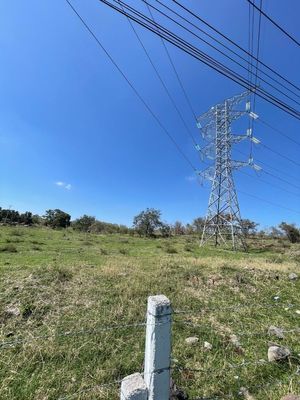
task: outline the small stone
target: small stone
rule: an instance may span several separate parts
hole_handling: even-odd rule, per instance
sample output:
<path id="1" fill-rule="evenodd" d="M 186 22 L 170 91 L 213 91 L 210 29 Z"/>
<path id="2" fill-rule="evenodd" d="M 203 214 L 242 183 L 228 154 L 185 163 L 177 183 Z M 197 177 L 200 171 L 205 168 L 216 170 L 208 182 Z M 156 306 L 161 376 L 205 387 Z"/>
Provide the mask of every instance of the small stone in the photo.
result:
<path id="1" fill-rule="evenodd" d="M 207 350 L 211 350 L 213 346 L 212 345 L 212 344 L 206 341 L 204 343 L 204 349 Z"/>
<path id="2" fill-rule="evenodd" d="M 289 280 L 293 281 L 298 279 L 298 275 L 295 273 L 290 273 L 289 276 Z"/>
<path id="3" fill-rule="evenodd" d="M 296 310 L 296 312 L 295 310 L 296 314 L 300 315 L 300 310 Z"/>
<path id="4" fill-rule="evenodd" d="M 281 400 L 300 400 L 300 396 L 298 395 L 289 394 L 289 395 L 282 397 Z"/>
<path id="5" fill-rule="evenodd" d="M 126 377 L 122 380 L 121 387 L 122 399 L 128 399 L 133 400 L 137 398 L 144 400 L 148 399 L 148 391 L 146 385 L 142 376 L 140 373 L 136 373 Z"/>
<path id="6" fill-rule="evenodd" d="M 239 395 L 244 397 L 244 399 L 249 400 L 255 400 L 253 396 L 249 393 L 248 389 L 244 387 L 241 387 L 239 391 Z"/>
<path id="7" fill-rule="evenodd" d="M 193 345 L 197 343 L 198 343 L 199 339 L 198 337 L 189 337 L 185 339 L 185 342 L 189 345 Z"/>
<path id="8" fill-rule="evenodd" d="M 280 339 L 283 339 L 284 338 L 284 334 L 283 329 L 280 328 L 275 326 L 270 326 L 268 330 L 268 334 L 271 336 L 275 336 Z"/>
<path id="9" fill-rule="evenodd" d="M 268 360 L 269 362 L 280 361 L 287 359 L 291 354 L 291 353 L 289 349 L 285 347 L 275 346 L 270 346 L 268 350 Z"/>
<path id="10" fill-rule="evenodd" d="M 240 348 L 241 346 L 241 344 L 238 338 L 235 334 L 231 334 L 233 335 L 230 335 L 230 341 L 235 347 Z"/>
<path id="11" fill-rule="evenodd" d="M 20 309 L 18 307 L 12 306 L 10 306 L 5 309 L 6 314 L 10 315 L 11 316 L 19 316 L 20 314 Z"/>

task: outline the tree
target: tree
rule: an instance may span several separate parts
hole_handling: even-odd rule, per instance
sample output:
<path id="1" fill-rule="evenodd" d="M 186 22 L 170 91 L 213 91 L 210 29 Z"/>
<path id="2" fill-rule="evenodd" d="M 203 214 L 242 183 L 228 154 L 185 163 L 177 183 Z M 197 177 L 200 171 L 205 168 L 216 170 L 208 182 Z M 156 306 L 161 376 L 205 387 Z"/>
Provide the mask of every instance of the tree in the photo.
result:
<path id="1" fill-rule="evenodd" d="M 179 221 L 177 221 L 174 223 L 173 230 L 175 235 L 184 235 L 185 233 L 185 228 L 183 224 Z"/>
<path id="2" fill-rule="evenodd" d="M 291 243 L 299 243 L 300 241 L 300 230 L 294 225 L 296 224 L 287 224 L 286 222 L 282 222 L 279 226 L 280 229 L 285 232 L 285 233 L 287 237 Z"/>
<path id="3" fill-rule="evenodd" d="M 205 220 L 201 217 L 199 217 L 195 219 L 194 220 L 192 224 L 197 234 L 202 233 L 205 222 Z"/>
<path id="4" fill-rule="evenodd" d="M 276 239 L 282 237 L 284 235 L 283 231 L 278 228 L 280 227 L 271 226 L 269 229 L 269 236 L 271 236 L 271 237 Z"/>
<path id="5" fill-rule="evenodd" d="M 54 228 L 65 228 L 69 226 L 70 226 L 70 222 L 71 216 L 67 213 L 59 209 L 53 209 L 55 210 L 48 209 L 50 210 L 46 210 L 44 217 L 45 223 L 46 225 L 51 227 Z"/>
<path id="6" fill-rule="evenodd" d="M 141 213 L 134 217 L 133 224 L 134 228 L 138 233 L 141 237 L 142 236 L 150 237 L 154 235 L 155 230 L 160 229 L 163 224 L 160 218 L 161 218 L 161 212 L 162 211 L 151 208 L 147 208 L 146 210 L 141 212 Z"/>
<path id="7" fill-rule="evenodd" d="M 33 222 L 33 218 L 32 213 L 27 211 L 28 212 L 26 212 L 22 214 L 20 214 L 20 220 L 19 222 L 24 224 L 27 225 L 32 225 Z"/>
<path id="8" fill-rule="evenodd" d="M 242 219 L 241 221 L 241 225 L 245 235 L 248 236 L 250 234 L 254 234 L 256 231 L 257 227 L 259 224 L 255 222 L 248 219 Z"/>
<path id="9" fill-rule="evenodd" d="M 162 236 L 163 237 L 170 237 L 171 235 L 171 227 L 170 225 L 166 223 L 162 223 L 159 229 Z"/>
<path id="10" fill-rule="evenodd" d="M 96 221 L 95 217 L 86 215 L 84 215 L 72 222 L 72 227 L 76 230 L 78 230 L 84 232 L 89 232 L 91 228 L 91 227 Z"/>
<path id="11" fill-rule="evenodd" d="M 187 222 L 185 229 L 185 231 L 187 235 L 191 235 L 195 233 L 195 230 L 193 225 L 188 223 Z"/>

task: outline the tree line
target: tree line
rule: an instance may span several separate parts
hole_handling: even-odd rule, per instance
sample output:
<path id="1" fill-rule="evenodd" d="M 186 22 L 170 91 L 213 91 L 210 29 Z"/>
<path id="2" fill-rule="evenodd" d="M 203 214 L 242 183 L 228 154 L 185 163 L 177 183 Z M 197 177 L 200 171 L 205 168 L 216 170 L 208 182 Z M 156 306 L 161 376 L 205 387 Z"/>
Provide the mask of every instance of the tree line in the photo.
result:
<path id="1" fill-rule="evenodd" d="M 196 218 L 190 223 L 184 224 L 178 220 L 173 224 L 165 223 L 162 219 L 161 211 L 153 208 L 147 208 L 134 217 L 132 227 L 127 227 L 126 225 L 110 223 L 98 220 L 93 216 L 84 215 L 72 221 L 71 220 L 71 215 L 59 209 L 52 209 L 46 210 L 44 215 L 42 216 L 27 211 L 23 213 L 10 209 L 4 209 L 0 207 L 0 223 L 14 225 L 38 225 L 47 226 L 54 229 L 71 227 L 75 230 L 82 232 L 97 233 L 106 233 L 111 234 L 115 233 L 130 234 L 135 234 L 146 237 L 153 237 L 158 236 L 165 237 L 181 235 L 190 235 L 195 234 L 200 235 L 204 227 L 205 219 L 201 217 Z M 295 224 L 291 224 L 283 222 L 276 227 L 272 227 L 267 231 L 258 231 L 259 224 L 248 219 L 242 219 L 242 227 L 246 236 L 254 235 L 267 236 L 275 238 L 286 237 L 292 243 L 300 243 L 300 231 Z"/>

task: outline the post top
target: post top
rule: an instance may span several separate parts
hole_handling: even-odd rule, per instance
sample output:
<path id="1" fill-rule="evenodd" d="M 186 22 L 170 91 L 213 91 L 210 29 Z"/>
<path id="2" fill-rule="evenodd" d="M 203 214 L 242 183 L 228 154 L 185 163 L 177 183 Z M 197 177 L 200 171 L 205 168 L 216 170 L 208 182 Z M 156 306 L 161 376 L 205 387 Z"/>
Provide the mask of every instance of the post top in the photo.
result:
<path id="1" fill-rule="evenodd" d="M 161 315 L 170 314 L 170 309 L 171 303 L 169 299 L 164 295 L 158 295 L 154 296 L 149 296 L 148 299 L 148 312 L 149 312 L 154 315 Z"/>

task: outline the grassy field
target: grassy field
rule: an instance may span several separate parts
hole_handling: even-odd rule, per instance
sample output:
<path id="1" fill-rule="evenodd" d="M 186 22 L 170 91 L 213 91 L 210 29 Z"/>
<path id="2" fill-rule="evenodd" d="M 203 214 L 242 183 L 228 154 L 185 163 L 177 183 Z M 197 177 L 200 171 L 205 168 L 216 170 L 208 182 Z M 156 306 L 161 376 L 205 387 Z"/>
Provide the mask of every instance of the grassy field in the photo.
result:
<path id="1" fill-rule="evenodd" d="M 196 237 L 179 237 L 167 239 L 146 239 L 128 236 L 80 234 L 71 230 L 55 231 L 44 228 L 0 227 L 0 399 L 50 400 L 55 399 L 119 399 L 119 385 L 96 386 L 116 381 L 129 374 L 142 370 L 144 345 L 144 326 L 124 327 L 120 325 L 144 323 L 147 297 L 154 294 L 164 294 L 170 298 L 174 309 L 183 312 L 174 314 L 172 360 L 174 381 L 193 399 L 268 399 L 277 400 L 289 393 L 300 393 L 300 341 L 299 320 L 300 300 L 299 296 L 300 280 L 292 281 L 288 279 L 289 272 L 300 272 L 300 247 L 292 246 L 284 241 L 256 241 L 248 254 L 208 248 L 199 248 Z M 289 347 L 293 355 L 289 361 L 275 364 L 266 362 L 269 342 L 280 343 Z M 287 331 L 283 340 L 267 336 L 269 325 L 276 325 Z M 199 342 L 193 346 L 186 345 L 185 339 L 191 336 L 199 336 Z M 212 349 L 206 352 L 203 346 L 205 341 L 212 343 Z M 231 335 L 237 335 L 241 346 L 233 342 Z M 249 391 L 240 393 L 242 387 Z"/>

